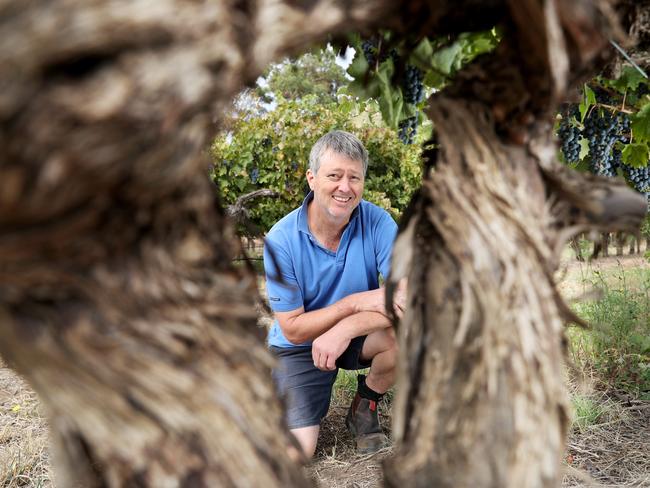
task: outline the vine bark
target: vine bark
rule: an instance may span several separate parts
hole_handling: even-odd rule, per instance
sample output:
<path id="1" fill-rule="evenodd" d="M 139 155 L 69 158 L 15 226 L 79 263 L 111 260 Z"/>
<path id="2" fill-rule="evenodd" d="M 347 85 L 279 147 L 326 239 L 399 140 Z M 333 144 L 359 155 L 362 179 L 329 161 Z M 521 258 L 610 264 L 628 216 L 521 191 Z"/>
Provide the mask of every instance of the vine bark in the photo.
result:
<path id="1" fill-rule="evenodd" d="M 397 461 L 387 465 L 388 485 L 545 486 L 557 481 L 566 412 L 560 383 L 561 317 L 569 315 L 553 288 L 552 273 L 558 250 L 570 235 L 593 226 L 610 227 L 621 214 L 629 224 L 639 218 L 636 202 L 621 188 L 575 176 L 554 165 L 548 117 L 565 90 L 567 80 L 590 74 L 608 24 L 590 1 L 391 2 L 386 0 L 342 2 L 261 1 L 254 3 L 179 0 L 110 2 L 86 1 L 6 0 L 0 7 L 0 354 L 35 387 L 44 404 L 53 431 L 60 486 L 306 486 L 308 482 L 286 453 L 292 442 L 282 423 L 282 407 L 274 393 L 269 371 L 271 365 L 254 312 L 256 277 L 230 264 L 239 244 L 205 176 L 205 146 L 226 103 L 243 85 L 253 82 L 269 62 L 331 36 L 388 27 L 398 36 L 459 32 L 505 24 L 505 46 L 473 68 L 432 105 L 431 112 L 441 132 L 444 152 L 437 170 L 426 182 L 408 252 L 420 262 L 412 273 L 411 308 L 402 330 L 404 349 L 396 423 Z M 470 465 L 478 445 L 491 454 Z M 468 253 L 465 240 L 484 246 Z M 512 50 L 519 40 L 529 53 Z"/>

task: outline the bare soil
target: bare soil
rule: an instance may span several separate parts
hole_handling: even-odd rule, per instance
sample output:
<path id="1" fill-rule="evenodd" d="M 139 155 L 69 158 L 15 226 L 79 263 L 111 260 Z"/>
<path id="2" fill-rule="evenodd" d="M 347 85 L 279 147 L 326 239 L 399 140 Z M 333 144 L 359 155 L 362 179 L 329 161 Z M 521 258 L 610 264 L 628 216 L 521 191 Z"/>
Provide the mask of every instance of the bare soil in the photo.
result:
<path id="1" fill-rule="evenodd" d="M 608 415 L 589 427 L 571 432 L 564 462 L 566 472 L 563 487 L 650 487 L 650 401 L 641 401 L 621 395 L 612 394 L 608 401 L 614 406 Z M 50 462 L 47 425 L 36 396 L 26 383 L 0 360 L 0 488 L 29 487 L 55 487 Z M 344 427 L 344 420 L 350 399 L 344 395 L 337 395 L 328 416 L 323 423 L 316 457 L 305 469 L 320 487 L 337 488 L 349 487 L 360 488 L 381 486 L 381 461 L 391 455 L 391 446 L 374 455 L 356 456 L 353 440 Z M 558 274 L 558 282 L 564 296 L 572 300 L 591 293 L 593 272 L 619 267 L 625 269 L 650 267 L 648 260 L 635 256 L 602 258 L 588 265 L 568 258 Z M 390 405 L 382 405 L 384 430 L 390 432 Z"/>

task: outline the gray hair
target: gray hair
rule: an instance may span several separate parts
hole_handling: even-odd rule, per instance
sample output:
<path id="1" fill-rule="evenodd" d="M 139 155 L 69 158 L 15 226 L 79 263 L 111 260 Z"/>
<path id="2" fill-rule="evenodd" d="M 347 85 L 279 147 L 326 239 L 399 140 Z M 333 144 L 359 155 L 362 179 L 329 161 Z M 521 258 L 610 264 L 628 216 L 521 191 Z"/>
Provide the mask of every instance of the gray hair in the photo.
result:
<path id="1" fill-rule="evenodd" d="M 368 154 L 362 142 L 355 136 L 347 131 L 336 130 L 328 133 L 321 137 L 312 147 L 309 158 L 309 169 L 316 175 L 320 166 L 322 157 L 329 148 L 336 153 L 347 156 L 349 159 L 361 161 L 363 166 L 363 173 L 365 177 L 368 165 Z"/>

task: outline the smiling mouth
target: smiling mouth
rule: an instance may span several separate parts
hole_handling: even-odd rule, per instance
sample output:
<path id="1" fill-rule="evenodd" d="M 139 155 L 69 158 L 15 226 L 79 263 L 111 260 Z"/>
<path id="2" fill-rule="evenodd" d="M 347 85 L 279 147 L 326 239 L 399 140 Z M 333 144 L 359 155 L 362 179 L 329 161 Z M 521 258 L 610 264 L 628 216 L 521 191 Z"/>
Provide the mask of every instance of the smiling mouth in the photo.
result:
<path id="1" fill-rule="evenodd" d="M 338 202 L 342 203 L 346 203 L 353 199 L 351 198 L 353 197 L 348 197 L 332 196 L 333 199 Z"/>

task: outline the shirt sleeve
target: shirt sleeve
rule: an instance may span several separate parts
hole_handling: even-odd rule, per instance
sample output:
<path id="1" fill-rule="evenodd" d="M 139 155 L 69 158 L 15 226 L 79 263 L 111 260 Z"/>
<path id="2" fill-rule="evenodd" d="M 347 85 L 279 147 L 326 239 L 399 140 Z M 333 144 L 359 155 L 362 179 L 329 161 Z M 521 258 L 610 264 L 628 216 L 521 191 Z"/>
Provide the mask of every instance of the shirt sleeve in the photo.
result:
<path id="1" fill-rule="evenodd" d="M 269 304 L 271 308 L 274 312 L 285 312 L 295 310 L 304 305 L 303 297 L 296 278 L 293 260 L 289 250 L 289 246 L 283 245 L 280 239 L 275 236 L 269 235 L 265 241 L 263 256 L 266 282 L 266 287 Z"/>
<path id="2" fill-rule="evenodd" d="M 378 271 L 385 279 L 389 276 L 392 249 L 397 233 L 397 226 L 389 213 L 382 209 L 375 228 L 375 249 Z"/>

